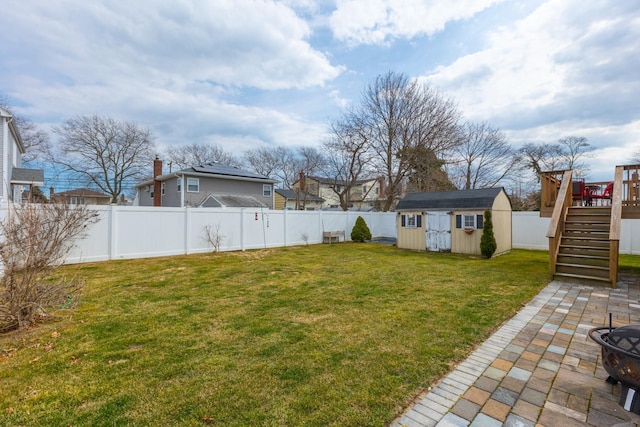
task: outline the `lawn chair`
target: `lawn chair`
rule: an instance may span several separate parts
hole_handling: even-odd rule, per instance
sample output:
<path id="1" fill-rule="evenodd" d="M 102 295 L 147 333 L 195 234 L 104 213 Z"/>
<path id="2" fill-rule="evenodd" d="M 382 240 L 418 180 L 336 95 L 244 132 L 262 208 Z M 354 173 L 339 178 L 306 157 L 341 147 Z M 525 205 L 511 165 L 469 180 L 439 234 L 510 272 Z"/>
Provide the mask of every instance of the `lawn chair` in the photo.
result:
<path id="1" fill-rule="evenodd" d="M 587 194 L 586 191 L 585 184 L 584 180 L 574 180 L 572 183 L 572 199 L 574 205 L 583 206 L 585 203 Z"/>
<path id="2" fill-rule="evenodd" d="M 611 201 L 613 188 L 613 182 L 609 182 L 602 193 L 592 193 L 590 194 L 590 198 L 596 200 L 596 204 L 597 204 L 597 200 L 602 200 L 601 204 L 604 204 L 604 200 L 608 200 L 610 205 Z"/>

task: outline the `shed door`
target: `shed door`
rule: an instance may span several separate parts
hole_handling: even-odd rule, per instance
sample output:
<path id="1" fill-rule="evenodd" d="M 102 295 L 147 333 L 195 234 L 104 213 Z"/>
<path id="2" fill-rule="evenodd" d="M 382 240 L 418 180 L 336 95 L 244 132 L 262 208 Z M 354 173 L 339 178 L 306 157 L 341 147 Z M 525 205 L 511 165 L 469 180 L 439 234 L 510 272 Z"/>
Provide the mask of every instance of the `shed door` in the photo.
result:
<path id="1" fill-rule="evenodd" d="M 429 251 L 451 251 L 451 212 L 445 212 L 435 211 L 426 213 L 426 249 Z"/>

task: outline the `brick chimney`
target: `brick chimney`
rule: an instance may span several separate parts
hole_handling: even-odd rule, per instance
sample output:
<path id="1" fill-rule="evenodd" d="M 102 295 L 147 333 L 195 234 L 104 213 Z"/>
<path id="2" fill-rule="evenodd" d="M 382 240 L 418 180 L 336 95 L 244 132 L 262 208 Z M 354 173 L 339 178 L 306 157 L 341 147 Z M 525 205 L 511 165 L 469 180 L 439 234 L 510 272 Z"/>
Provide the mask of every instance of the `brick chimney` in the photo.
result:
<path id="1" fill-rule="evenodd" d="M 50 201 L 52 201 L 54 197 L 54 187 L 52 186 L 50 186 L 49 191 L 50 189 L 49 196 Z"/>
<path id="2" fill-rule="evenodd" d="M 305 190 L 305 188 L 306 180 L 304 171 L 301 170 L 299 176 L 299 187 L 302 192 L 306 191 Z"/>
<path id="3" fill-rule="evenodd" d="M 157 178 L 162 175 L 162 162 L 156 154 L 153 165 L 154 193 L 154 202 L 153 206 L 162 206 L 161 183 Z"/>

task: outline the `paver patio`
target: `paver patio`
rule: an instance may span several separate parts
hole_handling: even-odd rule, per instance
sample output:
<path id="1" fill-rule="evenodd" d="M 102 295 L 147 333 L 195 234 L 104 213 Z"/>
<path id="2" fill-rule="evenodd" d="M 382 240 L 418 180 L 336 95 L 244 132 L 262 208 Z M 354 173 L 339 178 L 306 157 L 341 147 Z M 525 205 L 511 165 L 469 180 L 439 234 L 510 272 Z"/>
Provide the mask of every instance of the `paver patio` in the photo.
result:
<path id="1" fill-rule="evenodd" d="M 640 416 L 624 410 L 619 404 L 621 386 L 606 383 L 607 374 L 600 362 L 600 347 L 587 336 L 590 328 L 608 325 L 609 313 L 613 313 L 613 327 L 640 322 L 640 277 L 623 277 L 616 289 L 585 286 L 555 281 L 546 286 L 531 302 L 501 327 L 472 354 L 393 423 L 392 427 L 445 426 L 564 426 L 632 426 L 640 424 Z"/>

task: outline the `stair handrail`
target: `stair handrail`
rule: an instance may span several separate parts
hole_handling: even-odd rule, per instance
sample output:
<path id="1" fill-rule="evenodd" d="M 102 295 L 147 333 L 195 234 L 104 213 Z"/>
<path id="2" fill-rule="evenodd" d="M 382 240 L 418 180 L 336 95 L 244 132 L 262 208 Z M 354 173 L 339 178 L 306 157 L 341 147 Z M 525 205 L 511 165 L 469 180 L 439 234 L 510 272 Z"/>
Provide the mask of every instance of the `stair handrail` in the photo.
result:
<path id="1" fill-rule="evenodd" d="M 616 287 L 617 282 L 618 270 L 619 244 L 621 232 L 622 207 L 623 189 L 623 176 L 624 166 L 616 166 L 614 180 L 613 188 L 611 196 L 611 211 L 609 237 L 610 243 L 609 266 L 610 279 L 613 287 Z"/>
<path id="2" fill-rule="evenodd" d="M 571 189 L 572 179 L 572 170 L 568 170 L 563 173 L 562 180 L 554 207 L 550 223 L 546 236 L 549 240 L 550 271 L 552 278 L 555 273 L 556 269 L 557 256 L 561 240 L 561 236 L 564 230 L 566 214 L 569 206 L 572 204 L 572 193 Z"/>

